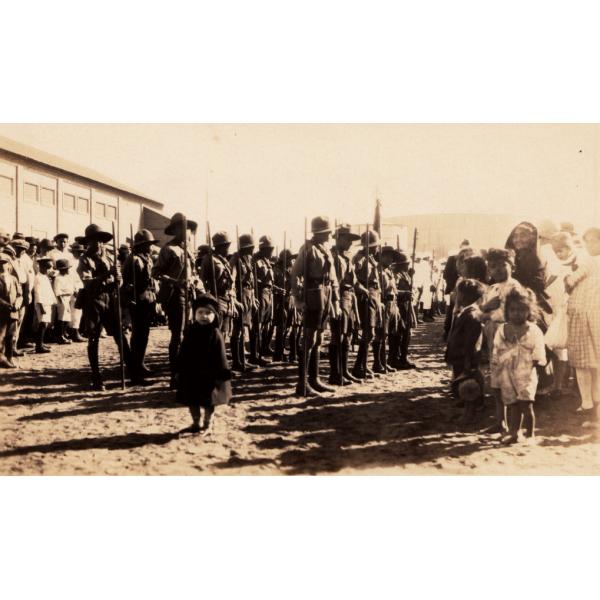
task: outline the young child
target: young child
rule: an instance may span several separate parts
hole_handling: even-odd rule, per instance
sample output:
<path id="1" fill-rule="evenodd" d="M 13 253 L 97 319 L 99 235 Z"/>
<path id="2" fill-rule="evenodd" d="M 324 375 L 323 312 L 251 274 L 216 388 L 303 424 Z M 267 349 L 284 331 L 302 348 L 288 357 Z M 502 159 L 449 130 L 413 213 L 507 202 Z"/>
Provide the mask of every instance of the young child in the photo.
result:
<path id="1" fill-rule="evenodd" d="M 70 271 L 71 265 L 67 259 L 59 259 L 55 262 L 58 273 L 54 279 L 53 288 L 57 304 L 57 318 L 58 334 L 57 339 L 59 344 L 70 344 L 71 340 L 67 336 L 67 330 L 71 321 L 71 300 L 75 292 L 75 281 Z"/>
<path id="2" fill-rule="evenodd" d="M 486 343 L 490 365 L 492 361 L 493 342 L 497 331 L 501 324 L 505 322 L 505 301 L 509 293 L 515 289 L 521 289 L 521 285 L 512 276 L 514 265 L 514 252 L 510 250 L 490 248 L 487 253 L 487 266 L 491 284 L 484 294 L 480 308 L 480 319 L 483 324 Z M 490 373 L 490 386 L 495 399 L 495 423 L 484 431 L 487 433 L 503 433 L 506 429 L 504 405 L 500 396 L 500 386 L 493 366 Z"/>
<path id="3" fill-rule="evenodd" d="M 451 329 L 445 356 L 446 361 L 453 371 L 453 388 L 454 394 L 464 401 L 463 423 L 471 422 L 475 414 L 477 401 L 481 401 L 483 394 L 483 378 L 479 370 L 479 366 L 482 340 L 482 326 L 479 320 L 477 303 L 481 299 L 483 292 L 483 285 L 475 279 L 462 279 L 458 284 L 456 290 L 456 305 L 458 310 Z M 480 388 L 480 393 L 473 396 L 463 396 L 460 392 L 463 385 L 468 379 L 472 379 Z"/>
<path id="4" fill-rule="evenodd" d="M 506 322 L 498 328 L 494 339 L 492 361 L 500 387 L 502 401 L 507 408 L 508 416 L 508 432 L 502 439 L 503 443 L 510 444 L 518 442 L 518 435 L 522 421 L 525 429 L 525 436 L 533 443 L 535 439 L 535 415 L 533 407 L 538 383 L 536 366 L 544 366 L 546 362 L 544 336 L 541 330 L 535 323 L 537 316 L 537 307 L 534 293 L 527 289 L 520 290 L 514 289 L 505 298 L 505 314 Z"/>
<path id="5" fill-rule="evenodd" d="M 219 329 L 218 312 L 218 301 L 209 294 L 200 294 L 193 303 L 193 321 L 185 331 L 176 364 L 177 401 L 188 406 L 192 419 L 192 425 L 179 432 L 186 433 L 208 435 L 211 431 L 213 413 L 216 405 L 228 403 L 231 397 L 230 388 L 231 372 L 226 357 L 224 339 Z M 201 408 L 205 409 L 202 429 L 200 426 Z"/>
<path id="6" fill-rule="evenodd" d="M 35 307 L 38 329 L 36 347 L 36 353 L 47 353 L 52 350 L 44 344 L 44 340 L 45 334 L 52 317 L 52 308 L 56 303 L 56 299 L 48 273 L 52 267 L 53 263 L 52 259 L 48 257 L 39 257 L 37 260 L 38 271 L 35 277 L 33 290 Z"/>

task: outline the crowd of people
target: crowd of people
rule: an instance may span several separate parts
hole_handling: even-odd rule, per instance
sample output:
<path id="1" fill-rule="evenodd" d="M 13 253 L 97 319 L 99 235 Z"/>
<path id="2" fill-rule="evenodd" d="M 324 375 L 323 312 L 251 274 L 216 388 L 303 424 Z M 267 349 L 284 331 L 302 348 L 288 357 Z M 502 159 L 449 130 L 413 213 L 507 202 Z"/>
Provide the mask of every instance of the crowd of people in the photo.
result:
<path id="1" fill-rule="evenodd" d="M 186 433 L 210 432 L 214 407 L 231 399 L 231 377 L 278 361 L 297 364 L 296 396 L 315 396 L 396 371 L 416 368 L 409 360 L 411 334 L 418 323 L 444 315 L 445 358 L 452 370 L 452 392 L 464 409 L 462 421 L 472 423 L 486 391 L 485 364 L 495 404 L 495 423 L 489 430 L 499 432 L 506 443 L 519 441 L 522 429 L 527 440 L 535 440 L 535 399 L 541 394 L 561 395 L 574 371 L 581 397 L 581 408 L 593 423 L 600 413 L 600 316 L 598 312 L 600 229 L 589 229 L 581 239 L 570 225 L 520 223 L 510 234 L 504 248 L 476 251 L 465 239 L 458 254 L 438 262 L 430 255 L 415 256 L 381 242 L 378 231 L 368 229 L 358 236 L 347 223 L 334 225 L 325 216 L 312 219 L 310 236 L 295 254 L 286 246 L 277 254 L 271 237 L 263 235 L 256 245 L 253 234 L 235 234 L 235 250 L 228 232 L 220 231 L 195 250 L 191 243 L 198 224 L 177 212 L 164 231 L 172 239 L 160 248 L 150 231 L 141 229 L 128 244 L 115 249 L 113 235 L 94 223 L 72 242 L 64 232 L 44 241 L 0 229 L 0 368 L 17 368 L 15 358 L 27 351 L 50 353 L 49 343 L 65 344 L 86 342 L 92 390 L 105 390 L 99 359 L 99 337 L 111 335 L 117 346 L 124 373 L 132 385 L 147 385 L 151 371 L 144 363 L 151 325 L 166 321 L 171 335 L 168 347 L 169 383 L 179 401 L 188 407 L 193 421 Z M 321 378 L 323 346 L 329 363 L 327 380 Z"/>
<path id="2" fill-rule="evenodd" d="M 600 290 L 600 228 L 590 228 L 580 237 L 571 223 L 562 223 L 560 227 L 548 220 L 538 226 L 528 222 L 519 223 L 509 235 L 504 248 L 493 248 L 480 252 L 475 251 L 465 239 L 458 253 L 447 261 L 444 274 L 450 299 L 445 326 L 445 336 L 447 340 L 446 359 L 453 372 L 453 392 L 464 409 L 463 422 L 471 423 L 485 393 L 483 365 L 488 364 L 489 383 L 495 402 L 495 422 L 487 431 L 501 433 L 503 443 L 511 444 L 521 440 L 535 443 L 535 400 L 541 396 L 562 397 L 570 381 L 576 381 L 581 402 L 578 410 L 584 414 L 583 426 L 596 426 L 600 416 L 600 308 L 598 301 Z"/>

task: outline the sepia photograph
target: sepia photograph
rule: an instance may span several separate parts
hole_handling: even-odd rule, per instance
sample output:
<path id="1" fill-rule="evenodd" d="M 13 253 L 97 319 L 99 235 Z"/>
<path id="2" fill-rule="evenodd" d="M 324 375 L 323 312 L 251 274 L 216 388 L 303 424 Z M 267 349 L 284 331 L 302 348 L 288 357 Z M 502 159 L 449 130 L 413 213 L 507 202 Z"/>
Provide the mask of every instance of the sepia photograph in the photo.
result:
<path id="1" fill-rule="evenodd" d="M 597 202 L 600 125 L 588 124 L 0 124 L 0 294 L 0 409 L 3 433 L 0 443 L 0 472 L 4 475 L 429 475 L 577 475 L 599 473 L 600 359 L 600 213 Z"/>

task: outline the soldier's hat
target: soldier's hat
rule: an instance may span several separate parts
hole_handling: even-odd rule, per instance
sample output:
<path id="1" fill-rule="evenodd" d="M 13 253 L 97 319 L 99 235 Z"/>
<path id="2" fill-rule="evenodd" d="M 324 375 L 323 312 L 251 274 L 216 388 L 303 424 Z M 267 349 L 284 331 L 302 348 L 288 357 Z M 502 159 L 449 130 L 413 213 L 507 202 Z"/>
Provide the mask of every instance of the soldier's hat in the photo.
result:
<path id="1" fill-rule="evenodd" d="M 250 234 L 243 234 L 239 236 L 239 247 L 240 249 L 249 248 L 253 248 L 255 245 L 254 239 L 252 235 Z"/>
<path id="2" fill-rule="evenodd" d="M 58 233 L 58 234 L 54 236 L 53 240 L 56 242 L 60 239 L 68 239 L 69 237 L 70 236 L 66 233 Z"/>
<path id="3" fill-rule="evenodd" d="M 133 247 L 137 247 L 146 244 L 154 244 L 158 242 L 154 237 L 151 232 L 147 229 L 142 229 L 135 233 L 133 241 Z"/>
<path id="4" fill-rule="evenodd" d="M 217 231 L 212 237 L 212 242 L 214 247 L 221 246 L 230 245 L 231 241 L 226 231 Z"/>
<path id="5" fill-rule="evenodd" d="M 175 231 L 179 225 L 183 223 L 186 219 L 185 215 L 183 213 L 177 212 L 171 218 L 169 225 L 165 228 L 164 232 L 168 235 L 174 235 Z M 195 232 L 197 228 L 197 224 L 195 221 L 187 219 L 187 229 L 192 230 L 190 231 Z"/>
<path id="6" fill-rule="evenodd" d="M 71 266 L 70 262 L 66 259 L 58 259 L 56 262 L 56 269 L 59 270 L 67 269 L 71 268 Z"/>
<path id="7" fill-rule="evenodd" d="M 297 258 L 298 254 L 293 254 L 290 249 L 284 249 L 279 253 L 278 262 L 282 264 L 283 264 L 284 260 L 284 255 L 286 264 L 289 264 L 291 260 Z"/>
<path id="8" fill-rule="evenodd" d="M 351 225 L 347 224 L 339 224 L 333 236 L 335 239 L 341 236 L 345 236 L 350 239 L 356 241 L 360 239 L 360 235 L 356 234 L 351 231 Z"/>
<path id="9" fill-rule="evenodd" d="M 379 238 L 379 234 L 374 230 L 370 230 L 362 233 L 360 237 L 361 243 L 363 247 L 367 245 L 367 232 L 368 234 L 368 247 L 374 247 L 379 246 L 380 243 Z"/>
<path id="10" fill-rule="evenodd" d="M 13 237 L 13 240 L 11 240 L 10 245 L 15 248 L 21 248 L 24 250 L 28 250 L 30 246 L 30 244 L 24 239 L 19 238 L 15 239 Z"/>
<path id="11" fill-rule="evenodd" d="M 259 248 L 274 248 L 271 237 L 266 235 L 263 235 L 259 240 Z"/>
<path id="12" fill-rule="evenodd" d="M 210 246 L 207 244 L 203 244 L 199 246 L 198 245 L 197 251 L 199 255 L 203 255 L 207 254 L 210 250 Z"/>
<path id="13" fill-rule="evenodd" d="M 31 236 L 28 236 L 24 239 L 31 245 L 39 245 L 39 239 L 35 237 Z"/>
<path id="14" fill-rule="evenodd" d="M 112 234 L 102 229 L 99 225 L 92 223 L 86 227 L 85 232 L 84 239 L 84 243 L 87 244 L 91 241 L 96 240 L 100 242 L 105 243 L 113 239 Z"/>
<path id="15" fill-rule="evenodd" d="M 86 240 L 85 236 L 75 236 L 74 241 L 84 246 L 86 245 Z"/>
<path id="16" fill-rule="evenodd" d="M 398 259 L 401 255 L 399 251 L 398 251 L 393 247 L 389 245 L 384 245 L 381 249 L 381 253 L 383 254 L 387 254 L 393 256 L 394 260 L 394 262 L 398 262 Z"/>
<path id="17" fill-rule="evenodd" d="M 398 255 L 396 259 L 395 264 L 409 264 L 410 262 L 408 257 L 405 253 L 399 252 L 398 251 Z"/>
<path id="18" fill-rule="evenodd" d="M 16 240 L 18 239 L 25 240 L 26 238 L 24 234 L 20 232 L 15 232 L 14 234 L 13 232 L 12 240 Z"/>
<path id="19" fill-rule="evenodd" d="M 193 311 L 200 307 L 212 308 L 216 312 L 218 313 L 218 300 L 212 295 L 208 293 L 202 293 L 197 295 L 193 302 Z"/>
<path id="20" fill-rule="evenodd" d="M 314 234 L 325 233 L 329 233 L 332 231 L 329 218 L 324 216 L 318 216 L 313 218 L 311 222 L 311 232 Z"/>

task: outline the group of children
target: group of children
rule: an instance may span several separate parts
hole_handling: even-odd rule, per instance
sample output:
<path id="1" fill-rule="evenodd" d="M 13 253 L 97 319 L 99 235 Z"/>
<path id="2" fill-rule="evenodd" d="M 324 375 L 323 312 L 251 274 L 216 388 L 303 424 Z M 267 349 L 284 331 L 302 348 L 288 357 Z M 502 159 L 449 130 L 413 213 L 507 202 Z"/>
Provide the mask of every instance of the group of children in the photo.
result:
<path id="1" fill-rule="evenodd" d="M 534 405 L 537 394 L 546 393 L 556 398 L 561 396 L 573 366 L 577 365 L 570 356 L 580 343 L 587 344 L 585 353 L 594 355 L 592 362 L 599 359 L 596 348 L 598 340 L 580 340 L 573 332 L 572 316 L 567 314 L 571 293 L 576 284 L 570 278 L 588 260 L 586 251 L 571 231 L 544 231 L 547 250 L 541 251 L 539 231 L 531 223 L 518 224 L 510 235 L 505 248 L 491 248 L 482 255 L 465 245 L 455 258 L 458 277 L 452 296 L 445 358 L 452 370 L 452 392 L 463 407 L 462 423 L 470 424 L 484 397 L 484 377 L 480 366 L 489 363 L 489 383 L 495 403 L 495 423 L 484 431 L 501 433 L 503 443 L 510 444 L 517 442 L 522 434 L 532 444 L 535 440 L 535 416 Z M 595 230 L 589 230 L 584 237 L 589 248 L 596 236 Z M 578 369 L 577 377 L 584 407 L 586 403 Z M 594 319 L 598 320 L 600 316 L 596 307 Z M 595 410 L 591 418 L 599 416 Z"/>

